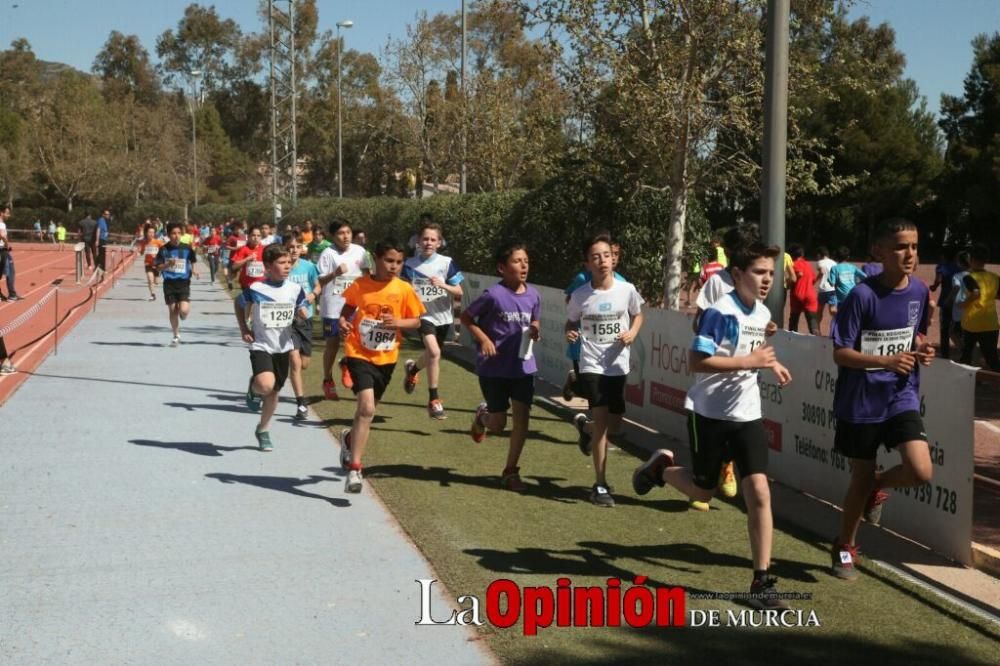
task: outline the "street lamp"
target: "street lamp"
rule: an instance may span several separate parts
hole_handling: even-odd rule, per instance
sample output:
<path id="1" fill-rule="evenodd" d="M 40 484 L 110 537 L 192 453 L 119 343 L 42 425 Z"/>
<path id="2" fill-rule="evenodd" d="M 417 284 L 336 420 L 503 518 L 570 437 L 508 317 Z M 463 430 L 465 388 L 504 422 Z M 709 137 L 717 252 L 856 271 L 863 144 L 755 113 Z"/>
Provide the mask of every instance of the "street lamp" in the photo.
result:
<path id="1" fill-rule="evenodd" d="M 191 114 L 192 122 L 192 145 L 193 167 L 193 183 L 194 207 L 198 208 L 198 180 L 196 136 L 196 118 L 195 111 L 200 103 L 199 80 L 202 74 L 201 70 L 192 70 L 188 73 L 193 95 L 188 102 L 188 107 Z"/>
<path id="2" fill-rule="evenodd" d="M 342 98 L 341 75 L 341 43 L 340 28 L 348 29 L 353 27 L 353 21 L 349 20 L 336 22 L 337 33 L 337 139 L 338 145 L 337 149 L 338 157 L 338 198 L 343 198 L 343 176 L 342 153 Z"/>

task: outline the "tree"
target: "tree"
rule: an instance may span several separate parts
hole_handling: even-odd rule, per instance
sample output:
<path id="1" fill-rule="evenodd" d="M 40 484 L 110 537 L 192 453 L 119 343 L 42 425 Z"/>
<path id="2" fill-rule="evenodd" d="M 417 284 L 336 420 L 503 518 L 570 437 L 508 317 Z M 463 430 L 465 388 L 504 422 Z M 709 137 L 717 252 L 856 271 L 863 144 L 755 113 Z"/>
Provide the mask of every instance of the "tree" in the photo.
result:
<path id="1" fill-rule="evenodd" d="M 995 242 L 997 192 L 1000 192 L 1000 33 L 982 34 L 973 39 L 973 62 L 964 82 L 964 96 L 941 95 L 942 118 L 940 124 L 947 138 L 947 174 L 942 188 L 948 198 L 950 223 L 955 232 L 969 234 L 974 240 Z"/>
<path id="2" fill-rule="evenodd" d="M 160 92 L 159 80 L 153 67 L 150 62 L 148 53 L 142 46 L 137 36 L 133 35 L 126 36 L 117 31 L 112 31 L 102 49 L 94 60 L 92 71 L 101 78 L 106 99 L 113 100 L 121 99 L 130 94 L 143 104 L 153 104 L 157 102 Z"/>
<path id="3" fill-rule="evenodd" d="M 41 103 L 29 134 L 28 145 L 43 180 L 66 202 L 67 210 L 72 211 L 74 202 L 81 198 L 92 198 L 108 190 L 110 178 L 108 157 L 111 151 L 110 113 L 91 78 L 72 72 L 64 72 L 57 79 L 50 94 Z"/>
<path id="4" fill-rule="evenodd" d="M 204 87 L 210 91 L 223 86 L 225 81 L 232 78 L 241 78 L 238 65 L 243 64 L 237 56 L 241 45 L 242 32 L 233 19 L 221 19 L 213 6 L 208 8 L 192 3 L 185 10 L 184 16 L 178 23 L 176 31 L 166 30 L 157 38 L 156 51 L 162 62 L 161 69 L 165 86 L 182 85 L 191 71 L 200 70 Z"/>

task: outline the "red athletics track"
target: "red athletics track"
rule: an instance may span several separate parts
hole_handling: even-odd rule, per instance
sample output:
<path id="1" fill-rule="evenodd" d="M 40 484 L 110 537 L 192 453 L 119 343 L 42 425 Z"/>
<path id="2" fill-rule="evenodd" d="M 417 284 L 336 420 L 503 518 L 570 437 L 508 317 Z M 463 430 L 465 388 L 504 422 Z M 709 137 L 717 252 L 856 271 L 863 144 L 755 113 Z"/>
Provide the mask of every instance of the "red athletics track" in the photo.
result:
<path id="1" fill-rule="evenodd" d="M 91 276 L 85 271 L 82 284 L 75 285 L 75 259 L 74 244 L 68 242 L 61 253 L 54 244 L 14 242 L 12 254 L 15 260 L 16 277 L 15 282 L 21 301 L 0 303 L 0 332 L 9 327 L 12 323 L 30 313 L 29 317 L 4 335 L 5 345 L 18 371 L 15 375 L 0 376 L 0 407 L 56 347 L 56 322 L 66 318 L 58 327 L 58 336 L 65 336 L 94 306 L 96 298 L 104 294 L 131 263 L 134 257 L 128 247 L 108 246 L 106 253 L 107 274 L 100 286 L 89 283 Z M 59 278 L 64 282 L 57 289 L 51 283 Z M 9 290 L 5 279 L 2 283 L 4 294 Z"/>

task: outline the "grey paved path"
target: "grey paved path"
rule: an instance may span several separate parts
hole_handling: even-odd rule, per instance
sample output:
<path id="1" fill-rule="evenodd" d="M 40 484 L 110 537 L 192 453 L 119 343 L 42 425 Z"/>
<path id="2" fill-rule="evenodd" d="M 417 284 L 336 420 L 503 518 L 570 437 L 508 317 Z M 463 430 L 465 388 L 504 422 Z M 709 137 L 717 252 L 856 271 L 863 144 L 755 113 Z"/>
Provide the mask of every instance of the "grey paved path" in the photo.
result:
<path id="1" fill-rule="evenodd" d="M 335 442 L 317 422 L 297 427 L 288 420 L 294 405 L 284 401 L 272 429 L 275 453 L 258 453 L 252 433 L 257 419 L 244 408 L 241 395 L 249 373 L 248 355 L 238 336 L 228 297 L 204 281 L 193 287 L 193 314 L 182 328 L 183 346 L 171 350 L 163 302 L 146 303 L 141 268 L 136 266 L 74 331 L 0 412 L 0 663 L 35 664 L 275 664 L 480 663 L 491 659 L 462 627 L 414 627 L 420 611 L 417 578 L 433 577 L 429 566 L 373 494 L 345 495 Z M 437 616 L 449 605 L 440 595 L 434 602 Z"/>

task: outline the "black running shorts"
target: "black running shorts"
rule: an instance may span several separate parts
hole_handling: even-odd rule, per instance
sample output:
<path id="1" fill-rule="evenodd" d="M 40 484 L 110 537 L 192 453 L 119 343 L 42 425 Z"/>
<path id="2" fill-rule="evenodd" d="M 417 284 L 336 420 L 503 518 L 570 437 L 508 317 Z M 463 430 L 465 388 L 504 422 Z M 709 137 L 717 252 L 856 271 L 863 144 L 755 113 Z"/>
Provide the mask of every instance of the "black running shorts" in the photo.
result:
<path id="1" fill-rule="evenodd" d="M 445 340 L 449 334 L 453 329 L 453 324 L 436 325 L 421 318 L 419 328 L 419 332 L 421 339 L 428 335 L 434 335 L 437 341 L 439 348 L 443 348 Z"/>
<path id="2" fill-rule="evenodd" d="M 482 393 L 490 413 L 506 413 L 511 401 L 517 401 L 532 406 L 534 391 L 534 375 L 527 375 L 519 378 L 508 378 L 479 376 L 479 383 Z"/>
<path id="3" fill-rule="evenodd" d="M 587 398 L 590 409 L 597 407 L 607 407 L 610 414 L 622 415 L 626 412 L 624 396 L 624 391 L 626 376 L 609 376 L 590 373 L 580 373 L 578 382 L 584 390 L 579 392 Z"/>
<path id="4" fill-rule="evenodd" d="M 190 301 L 190 279 L 164 279 L 163 284 L 163 288 L 164 302 L 168 305 L 185 301 Z"/>
<path id="5" fill-rule="evenodd" d="M 396 364 L 375 365 L 366 360 L 350 357 L 346 357 L 344 361 L 353 383 L 352 392 L 356 395 L 367 389 L 373 389 L 376 401 L 380 400 L 390 382 Z"/>
<path id="6" fill-rule="evenodd" d="M 871 460 L 876 459 L 879 446 L 884 445 L 887 450 L 891 450 L 900 444 L 910 441 L 929 441 L 919 412 L 915 411 L 906 411 L 879 423 L 851 423 L 838 418 L 836 425 L 834 448 L 848 458 Z"/>
<path id="7" fill-rule="evenodd" d="M 312 319 L 303 320 L 297 317 L 295 317 L 291 326 L 292 338 L 294 348 L 300 352 L 300 356 L 311 357 L 312 347 Z"/>
<path id="8" fill-rule="evenodd" d="M 259 350 L 250 350 L 250 356 L 253 376 L 266 372 L 274 373 L 275 378 L 274 391 L 278 391 L 282 388 L 286 381 L 289 373 L 289 352 L 277 353 L 271 353 Z"/>
<path id="9" fill-rule="evenodd" d="M 768 462 L 768 448 L 766 432 L 760 419 L 745 422 L 727 421 L 705 417 L 694 412 L 689 412 L 688 417 L 689 444 L 692 456 L 693 482 L 700 488 L 710 490 L 717 487 L 720 472 L 727 459 L 734 462 L 742 478 L 758 473 L 766 474 Z"/>

